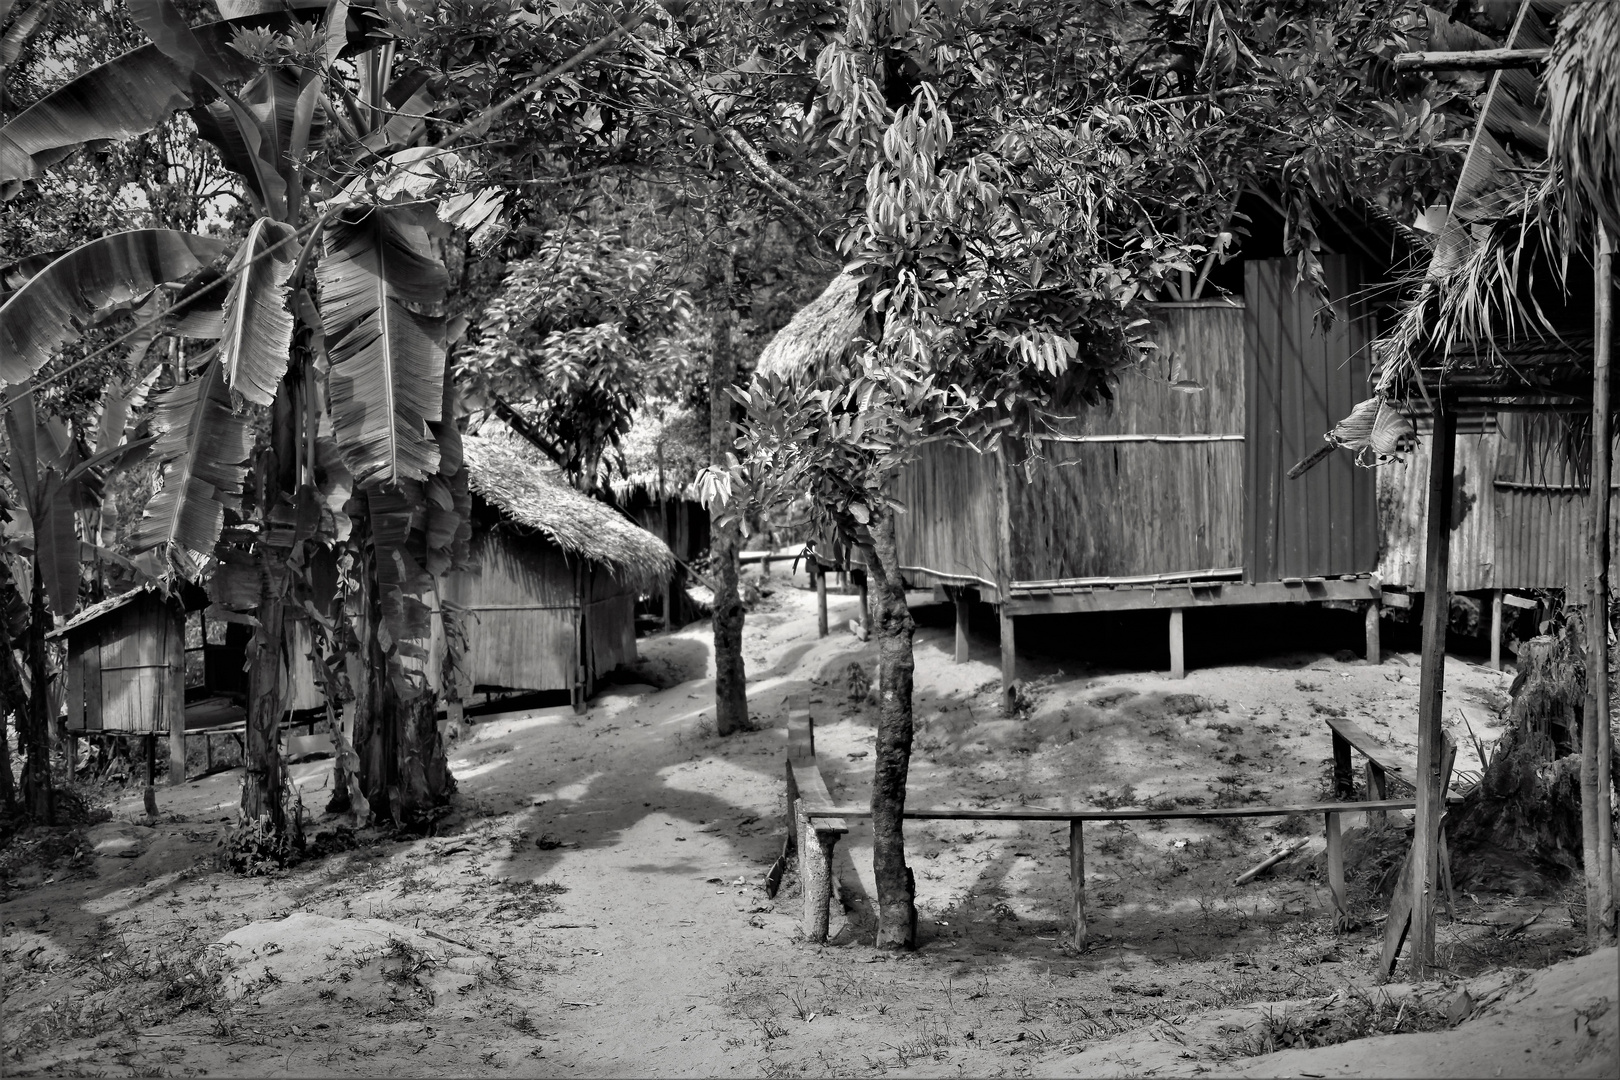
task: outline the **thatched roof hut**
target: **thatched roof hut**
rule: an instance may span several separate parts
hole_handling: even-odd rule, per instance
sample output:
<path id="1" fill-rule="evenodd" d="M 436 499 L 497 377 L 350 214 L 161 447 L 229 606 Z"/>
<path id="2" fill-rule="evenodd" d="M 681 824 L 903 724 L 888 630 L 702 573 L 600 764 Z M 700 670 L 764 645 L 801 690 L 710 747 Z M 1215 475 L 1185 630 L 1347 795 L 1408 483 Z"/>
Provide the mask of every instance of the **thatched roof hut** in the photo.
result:
<path id="1" fill-rule="evenodd" d="M 514 437 L 482 435 L 463 437 L 471 491 L 516 523 L 535 529 L 566 554 L 581 557 L 611 570 L 624 584 L 649 592 L 661 586 L 674 571 L 674 557 L 665 543 L 627 519 L 615 509 L 572 488 L 552 462 L 527 443 Z"/>
<path id="2" fill-rule="evenodd" d="M 799 311 L 763 349 L 757 361 L 757 370 L 760 375 L 776 375 L 785 379 L 806 371 L 820 372 L 837 363 L 861 334 L 863 318 L 856 305 L 860 281 L 848 271 L 836 275 L 818 297 Z"/>

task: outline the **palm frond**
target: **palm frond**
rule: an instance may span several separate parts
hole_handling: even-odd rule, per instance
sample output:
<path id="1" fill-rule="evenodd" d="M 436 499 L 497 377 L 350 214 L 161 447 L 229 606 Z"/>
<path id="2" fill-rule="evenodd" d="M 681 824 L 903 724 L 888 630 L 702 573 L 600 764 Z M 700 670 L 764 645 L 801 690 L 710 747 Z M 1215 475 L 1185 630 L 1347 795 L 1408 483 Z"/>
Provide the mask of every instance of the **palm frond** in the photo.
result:
<path id="1" fill-rule="evenodd" d="M 163 464 L 163 486 L 149 503 L 132 539 L 132 552 L 162 550 L 177 571 L 195 580 L 214 550 L 223 526 L 225 508 L 239 506 L 252 435 L 247 419 L 234 411 L 222 364 L 215 359 L 193 379 L 173 387 L 158 398 L 153 423 L 161 432 L 153 453 Z"/>
<path id="2" fill-rule="evenodd" d="M 1565 195 L 1574 202 L 1572 218 L 1596 214 L 1612 238 L 1620 236 L 1620 114 L 1620 4 L 1591 2 L 1573 5 L 1562 13 L 1544 83 L 1550 111 L 1549 155 L 1565 185 Z"/>
<path id="3" fill-rule="evenodd" d="M 263 217 L 255 223 L 233 259 L 230 270 L 237 272 L 225 300 L 223 330 L 218 351 L 228 385 L 248 401 L 267 407 L 273 402 L 278 386 L 288 366 L 294 322 L 287 305 L 288 289 L 287 278 L 292 266 L 293 247 L 286 242 L 296 233 L 290 226 Z M 283 245 L 271 254 L 263 254 L 277 245 Z"/>
<path id="4" fill-rule="evenodd" d="M 227 242 L 194 234 L 165 229 L 141 229 L 104 236 L 72 250 L 35 274 L 0 307 L 0 382 L 18 383 L 34 374 L 55 349 L 80 337 L 79 327 L 103 308 L 140 299 L 162 284 L 184 280 L 229 249 Z"/>
<path id="5" fill-rule="evenodd" d="M 447 288 L 447 271 L 429 252 L 425 230 L 402 211 L 385 207 L 345 210 L 327 231 L 324 259 L 318 269 L 322 300 L 322 319 L 333 364 L 330 393 L 335 437 L 360 488 L 407 480 L 418 481 L 439 470 L 440 452 L 427 426 L 442 416 L 444 357 L 443 320 L 411 309 L 442 304 Z"/>

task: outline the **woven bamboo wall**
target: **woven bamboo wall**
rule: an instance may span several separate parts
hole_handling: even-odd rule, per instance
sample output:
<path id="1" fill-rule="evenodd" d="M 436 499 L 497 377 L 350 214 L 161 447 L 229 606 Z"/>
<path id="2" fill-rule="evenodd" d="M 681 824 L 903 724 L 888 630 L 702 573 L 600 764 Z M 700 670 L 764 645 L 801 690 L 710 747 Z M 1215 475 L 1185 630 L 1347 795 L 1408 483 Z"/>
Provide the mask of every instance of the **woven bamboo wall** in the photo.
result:
<path id="1" fill-rule="evenodd" d="M 1014 581 L 1127 576 L 1234 568 L 1242 564 L 1245 411 L 1243 307 L 1225 303 L 1158 308 L 1155 335 L 1159 348 L 1152 363 L 1121 378 L 1114 407 L 1082 416 L 1073 431 L 1080 439 L 1114 435 L 1237 436 L 1219 441 L 1125 442 L 1050 441 L 1044 447 L 1045 458 L 1026 483 L 1024 469 L 1014 470 L 1008 492 L 1012 539 L 1011 575 Z"/>
<path id="2" fill-rule="evenodd" d="M 156 596 L 143 596 L 69 633 L 66 698 L 69 730 L 129 733 L 160 733 L 169 730 L 164 698 L 171 682 L 166 668 L 170 634 L 183 634 L 183 625 L 172 609 Z M 183 669 L 173 692 L 183 694 Z"/>
<path id="3" fill-rule="evenodd" d="M 933 442 L 924 446 L 918 459 L 901 474 L 894 492 L 907 511 L 897 518 L 897 536 L 901 566 L 910 573 L 929 572 L 949 578 L 972 579 L 992 585 L 997 581 L 996 459 L 961 448 Z"/>
<path id="4" fill-rule="evenodd" d="M 518 537 L 500 529 L 474 533 L 472 555 L 479 569 L 446 576 L 446 598 L 470 610 L 467 629 L 468 646 L 467 671 L 475 687 L 542 690 L 569 689 L 573 686 L 577 654 L 575 572 L 559 550 L 537 539 Z"/>
<path id="5" fill-rule="evenodd" d="M 587 661 L 592 672 L 599 677 L 622 663 L 634 662 L 636 655 L 634 629 L 635 593 L 622 584 L 608 571 L 598 567 L 589 572 L 589 603 L 586 614 Z"/>

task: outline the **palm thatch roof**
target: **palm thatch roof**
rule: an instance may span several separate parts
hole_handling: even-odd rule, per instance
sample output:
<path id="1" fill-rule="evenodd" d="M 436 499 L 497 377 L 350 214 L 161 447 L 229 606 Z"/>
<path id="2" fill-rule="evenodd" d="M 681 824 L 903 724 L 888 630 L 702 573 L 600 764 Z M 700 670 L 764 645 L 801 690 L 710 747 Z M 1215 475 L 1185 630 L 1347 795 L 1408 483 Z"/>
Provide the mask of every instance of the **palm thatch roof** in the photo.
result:
<path id="1" fill-rule="evenodd" d="M 801 373 L 823 371 L 840 361 L 862 330 L 863 316 L 856 305 L 860 281 L 848 271 L 836 275 L 819 296 L 799 311 L 763 349 L 757 361 L 757 370 L 760 375 L 775 375 L 785 380 Z"/>
<path id="2" fill-rule="evenodd" d="M 1509 68 L 1494 74 L 1425 277 L 1394 328 L 1376 345 L 1380 362 L 1379 397 L 1394 398 L 1445 383 L 1471 386 L 1476 396 L 1569 398 L 1580 393 L 1580 380 L 1566 377 L 1590 360 L 1590 307 L 1579 302 L 1580 275 L 1573 266 L 1566 278 L 1559 253 L 1562 201 L 1550 167 L 1548 97 L 1535 71 Z M 1503 45 L 1515 49 L 1549 48 L 1555 39 L 1551 21 L 1567 15 L 1568 0 L 1523 0 Z"/>
<path id="3" fill-rule="evenodd" d="M 623 500 L 639 492 L 656 499 L 692 498 L 691 489 L 701 469 L 710 462 L 709 429 L 706 415 L 696 410 L 672 405 L 648 405 L 637 414 L 629 431 L 620 441 L 619 450 L 623 460 L 624 475 L 613 479 L 610 484 L 617 498 Z"/>
<path id="4" fill-rule="evenodd" d="M 528 443 L 514 437 L 496 435 L 464 436 L 463 447 L 472 491 L 512 521 L 536 530 L 566 552 L 609 567 L 622 582 L 647 592 L 664 584 L 674 572 L 675 556 L 661 539 L 631 522 L 617 510 L 572 488 L 557 468 Z"/>

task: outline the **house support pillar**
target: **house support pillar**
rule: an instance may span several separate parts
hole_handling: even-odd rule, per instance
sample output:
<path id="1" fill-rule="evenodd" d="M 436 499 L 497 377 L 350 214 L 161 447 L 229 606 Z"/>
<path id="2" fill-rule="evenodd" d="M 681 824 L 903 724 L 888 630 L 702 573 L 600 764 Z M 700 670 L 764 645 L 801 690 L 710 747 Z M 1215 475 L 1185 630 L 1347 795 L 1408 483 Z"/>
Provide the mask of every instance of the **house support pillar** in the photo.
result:
<path id="1" fill-rule="evenodd" d="M 1018 679 L 1016 647 L 1015 617 L 1009 613 L 1008 606 L 1004 603 L 998 606 L 998 616 L 1000 627 L 1001 686 L 1003 714 L 1011 716 L 1016 708 L 1018 692 Z"/>
<path id="2" fill-rule="evenodd" d="M 1174 608 L 1169 611 L 1169 635 L 1170 677 L 1176 679 L 1185 678 L 1186 671 L 1184 631 L 1184 609 Z"/>
<path id="3" fill-rule="evenodd" d="M 817 627 L 818 637 L 825 638 L 829 633 L 827 594 L 826 567 L 813 555 L 810 559 L 810 568 L 816 593 L 817 611 Z"/>
<path id="4" fill-rule="evenodd" d="M 1612 460 L 1612 401 L 1611 368 L 1614 330 L 1612 244 L 1600 223 L 1594 258 L 1595 307 L 1590 489 L 1590 532 L 1588 553 L 1589 605 L 1586 621 L 1586 671 L 1587 691 L 1581 735 L 1581 792 L 1587 940 L 1591 948 L 1614 944 L 1616 939 L 1612 820 L 1609 631 L 1611 533 L 1610 529 Z"/>
<path id="5" fill-rule="evenodd" d="M 1435 894 L 1440 819 L 1445 807 L 1441 773 L 1444 766 L 1443 697 L 1446 638 L 1449 624 L 1449 587 L 1451 512 L 1454 489 L 1456 412 L 1443 398 L 1436 403 L 1427 506 L 1425 593 L 1419 699 L 1415 829 L 1413 834 L 1411 890 L 1411 975 L 1414 980 L 1430 977 L 1435 961 Z"/>
<path id="6" fill-rule="evenodd" d="M 1491 599 L 1490 644 L 1490 666 L 1492 670 L 1502 671 L 1502 649 L 1504 608 L 1503 589 L 1492 590 Z"/>
<path id="7" fill-rule="evenodd" d="M 950 590 L 954 600 L 955 616 L 955 637 L 954 662 L 959 664 L 968 662 L 970 654 L 969 643 L 969 627 L 970 605 L 966 588 L 961 586 L 955 586 Z"/>
<path id="8" fill-rule="evenodd" d="M 1364 611 L 1365 655 L 1367 663 L 1374 665 L 1381 664 L 1381 602 L 1374 600 L 1367 604 Z"/>

